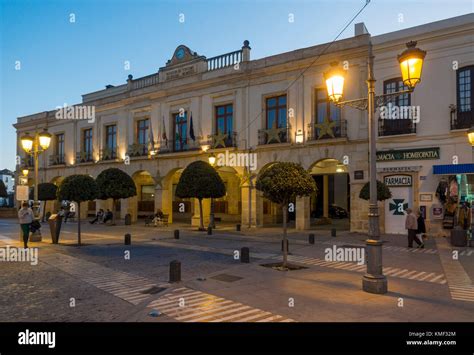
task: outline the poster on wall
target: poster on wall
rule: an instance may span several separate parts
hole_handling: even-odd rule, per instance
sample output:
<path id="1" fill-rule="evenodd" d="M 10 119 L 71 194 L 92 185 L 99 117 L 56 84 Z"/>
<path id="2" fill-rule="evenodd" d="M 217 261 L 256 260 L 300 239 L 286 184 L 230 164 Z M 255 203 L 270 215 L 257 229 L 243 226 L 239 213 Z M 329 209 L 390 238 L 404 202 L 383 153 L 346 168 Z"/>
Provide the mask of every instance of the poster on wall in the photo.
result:
<path id="1" fill-rule="evenodd" d="M 443 215 L 444 211 L 442 205 L 433 205 L 431 209 L 432 211 L 433 220 L 434 219 L 443 219 Z"/>

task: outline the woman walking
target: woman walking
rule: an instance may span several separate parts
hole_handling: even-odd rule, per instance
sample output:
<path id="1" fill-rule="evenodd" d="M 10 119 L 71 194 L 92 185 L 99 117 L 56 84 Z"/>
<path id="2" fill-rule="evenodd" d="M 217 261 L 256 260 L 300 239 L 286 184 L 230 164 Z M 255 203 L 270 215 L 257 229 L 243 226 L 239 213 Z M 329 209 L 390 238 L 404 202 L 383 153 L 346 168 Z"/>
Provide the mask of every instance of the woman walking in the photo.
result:
<path id="1" fill-rule="evenodd" d="M 28 242 L 30 230 L 30 226 L 33 221 L 33 213 L 31 209 L 29 207 L 27 202 L 23 202 L 22 204 L 22 208 L 20 209 L 18 213 L 19 223 L 20 223 L 23 236 L 24 248 L 28 248 Z"/>

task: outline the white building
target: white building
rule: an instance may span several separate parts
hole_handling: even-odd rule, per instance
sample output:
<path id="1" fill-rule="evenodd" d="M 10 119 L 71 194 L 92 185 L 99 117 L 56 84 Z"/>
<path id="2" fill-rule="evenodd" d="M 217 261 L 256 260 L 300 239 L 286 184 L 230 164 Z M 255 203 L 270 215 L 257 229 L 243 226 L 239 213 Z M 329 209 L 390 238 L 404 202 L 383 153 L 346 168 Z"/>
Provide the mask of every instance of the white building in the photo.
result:
<path id="1" fill-rule="evenodd" d="M 437 173 L 444 169 L 451 174 L 460 167 L 439 167 L 435 174 L 433 165 L 471 164 L 473 155 L 465 133 L 474 121 L 471 98 L 474 79 L 474 15 L 470 14 L 377 36 L 370 37 L 363 24 L 357 24 L 354 37 L 337 41 L 331 46 L 323 44 L 255 60 L 250 59 L 251 48 L 247 40 L 242 49 L 212 58 L 199 55 L 183 45 L 178 46 L 169 61 L 156 73 L 135 80 L 131 75 L 124 84 L 85 94 L 76 115 L 94 109 L 95 119 L 58 119 L 56 110 L 20 117 L 15 125 L 19 139 L 24 133 L 47 127 L 54 137 L 52 147 L 40 157 L 40 180 L 60 183 L 65 176 L 80 173 L 96 177 L 104 168 L 117 167 L 132 175 L 137 186 L 138 195 L 120 202 L 121 217 L 130 212 L 134 221 L 160 208 L 172 220 L 197 222 L 196 201 L 178 199 L 173 193 L 181 172 L 189 163 L 197 159 L 207 160 L 210 154 L 249 152 L 257 154 L 257 168 L 249 178 L 245 167 L 221 167 L 217 170 L 227 185 L 227 196 L 216 201 L 216 214 L 224 221 L 240 222 L 245 225 L 260 226 L 280 222 L 281 212 L 254 189 L 255 176 L 264 168 L 277 161 L 300 162 L 315 178 L 320 191 L 317 195 L 296 199 L 295 228 L 307 229 L 319 221 L 327 222 L 332 203 L 350 210 L 350 230 L 366 231 L 368 204 L 357 196 L 368 179 L 368 129 L 366 113 L 349 107 L 337 108 L 328 102 L 323 75 L 331 62 L 338 61 L 347 67 L 345 99 L 366 97 L 367 55 L 369 40 L 374 44 L 377 95 L 402 89 L 397 55 L 404 51 L 406 42 L 417 41 L 420 48 L 427 51 L 421 83 L 412 94 L 397 98 L 393 105 L 420 108 L 419 123 L 404 119 L 380 120 L 376 147 L 379 153 L 378 178 L 399 186 L 392 186 L 393 198 L 381 205 L 381 227 L 388 232 L 398 233 L 402 216 L 395 212 L 401 207 L 426 207 L 428 224 L 435 231 L 442 225 L 432 214 L 432 207 L 437 204 L 436 190 L 441 177 Z M 99 208 L 109 208 L 112 201 L 98 201 L 81 210 L 92 213 Z M 465 166 L 459 173 L 471 173 L 472 166 Z M 471 199 L 471 189 L 463 187 L 466 198 Z M 203 207 L 208 215 L 210 204 L 207 200 Z M 463 185 L 471 181 L 467 174 L 462 181 Z M 18 144 L 18 155 L 25 156 Z M 184 213 L 178 206 L 185 206 Z"/>

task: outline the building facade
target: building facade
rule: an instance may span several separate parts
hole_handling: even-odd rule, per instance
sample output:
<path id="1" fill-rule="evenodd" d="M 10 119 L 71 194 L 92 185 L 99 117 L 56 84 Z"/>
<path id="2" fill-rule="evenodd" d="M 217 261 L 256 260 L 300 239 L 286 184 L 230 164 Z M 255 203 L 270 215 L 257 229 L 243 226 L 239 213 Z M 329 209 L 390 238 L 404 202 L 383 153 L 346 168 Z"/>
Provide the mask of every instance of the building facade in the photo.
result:
<path id="1" fill-rule="evenodd" d="M 13 205 L 13 198 L 12 196 L 14 192 L 15 182 L 15 173 L 7 169 L 2 169 L 4 170 L 0 170 L 0 180 L 2 180 L 5 186 L 6 191 L 9 196 L 7 197 L 0 197 L 0 207 L 12 207 Z"/>
<path id="2" fill-rule="evenodd" d="M 474 15 L 470 14 L 378 36 L 371 37 L 363 24 L 356 24 L 354 37 L 255 60 L 250 59 L 251 49 L 247 40 L 240 50 L 211 58 L 200 55 L 183 45 L 178 46 L 169 61 L 154 74 L 135 79 L 130 74 L 126 83 L 83 95 L 82 103 L 61 110 L 57 109 L 19 118 L 15 126 L 19 143 L 23 134 L 45 128 L 53 135 L 51 147 L 40 156 L 40 182 L 60 183 L 64 177 L 74 174 L 88 174 L 95 177 L 106 168 L 118 167 L 134 178 L 138 196 L 120 201 L 118 209 L 122 218 L 130 212 L 133 222 L 160 209 L 169 216 L 169 221 L 199 223 L 197 201 L 179 199 L 174 193 L 181 171 L 194 160 L 208 160 L 210 155 L 217 157 L 217 170 L 226 184 L 227 194 L 214 202 L 214 212 L 221 220 L 249 226 L 263 226 L 281 222 L 281 210 L 264 198 L 254 187 L 256 178 L 263 169 L 277 161 L 298 162 L 314 176 L 319 191 L 315 195 L 293 200 L 295 228 L 308 230 L 313 223 L 331 223 L 331 205 L 337 205 L 349 211 L 351 231 L 367 231 L 368 202 L 359 198 L 360 190 L 369 179 L 367 113 L 348 107 L 337 107 L 328 101 L 323 74 L 333 61 L 339 61 L 346 68 L 345 100 L 366 97 L 367 57 L 369 41 L 373 43 L 377 94 L 394 92 L 403 89 L 397 56 L 409 41 L 417 41 L 419 47 L 428 52 L 424 65 L 422 80 L 414 92 L 394 99 L 382 117 L 378 110 L 377 176 L 391 185 L 393 198 L 381 204 L 381 231 L 399 234 L 400 207 L 426 208 L 428 225 L 437 231 L 442 223 L 432 213 L 438 202 L 435 195 L 438 184 L 446 176 L 437 174 L 435 166 L 472 163 L 472 152 L 465 133 L 474 121 L 471 103 L 474 69 Z M 112 201 L 91 201 L 83 208 L 84 214 L 111 207 Z M 17 151 L 23 165 L 31 164 L 18 144 Z M 410 107 L 409 118 L 399 116 L 399 107 Z M 205 224 L 209 219 L 210 201 L 204 201 Z M 471 182 L 467 169 L 463 180 L 460 184 Z"/>

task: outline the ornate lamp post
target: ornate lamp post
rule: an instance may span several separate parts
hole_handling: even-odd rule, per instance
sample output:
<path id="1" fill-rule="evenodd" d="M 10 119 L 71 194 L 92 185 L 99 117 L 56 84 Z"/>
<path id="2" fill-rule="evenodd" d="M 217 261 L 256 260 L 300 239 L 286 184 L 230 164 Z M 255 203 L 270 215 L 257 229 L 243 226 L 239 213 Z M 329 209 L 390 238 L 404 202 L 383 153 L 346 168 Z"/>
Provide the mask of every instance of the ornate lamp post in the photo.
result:
<path id="1" fill-rule="evenodd" d="M 29 155 L 33 156 L 34 162 L 34 199 L 33 210 L 35 219 L 39 219 L 39 212 L 38 189 L 39 178 L 38 175 L 39 164 L 38 160 L 39 154 L 47 150 L 50 144 L 51 140 L 51 134 L 48 133 L 46 128 L 40 133 L 36 132 L 33 138 L 27 133 L 21 137 L 21 141 L 22 149 Z"/>
<path id="2" fill-rule="evenodd" d="M 380 240 L 379 221 L 379 215 L 377 201 L 376 174 L 376 122 L 374 118 L 375 109 L 383 106 L 397 96 L 412 92 L 417 84 L 421 81 L 421 75 L 423 63 L 426 52 L 417 48 L 414 41 L 407 43 L 407 49 L 398 56 L 403 82 L 408 88 L 407 90 L 376 96 L 375 91 L 375 80 L 373 71 L 374 59 L 371 41 L 369 37 L 368 59 L 367 66 L 368 71 L 367 84 L 367 98 L 344 101 L 340 101 L 343 95 L 345 73 L 334 64 L 330 70 L 324 75 L 329 98 L 337 105 L 342 106 L 347 105 L 360 110 L 368 111 L 370 167 L 369 173 L 370 177 L 370 195 L 368 221 L 369 219 L 368 238 L 365 243 L 368 257 L 366 273 L 363 277 L 362 284 L 363 290 L 370 293 L 383 294 L 387 292 L 387 278 L 383 275 L 382 262 L 382 244 Z"/>
<path id="3" fill-rule="evenodd" d="M 214 200 L 212 197 L 211 199 L 210 214 L 210 219 L 209 224 L 214 230 L 215 226 L 214 209 Z M 209 164 L 214 168 L 215 168 L 216 160 L 216 156 L 215 158 L 214 154 L 210 154 L 208 158 Z"/>

